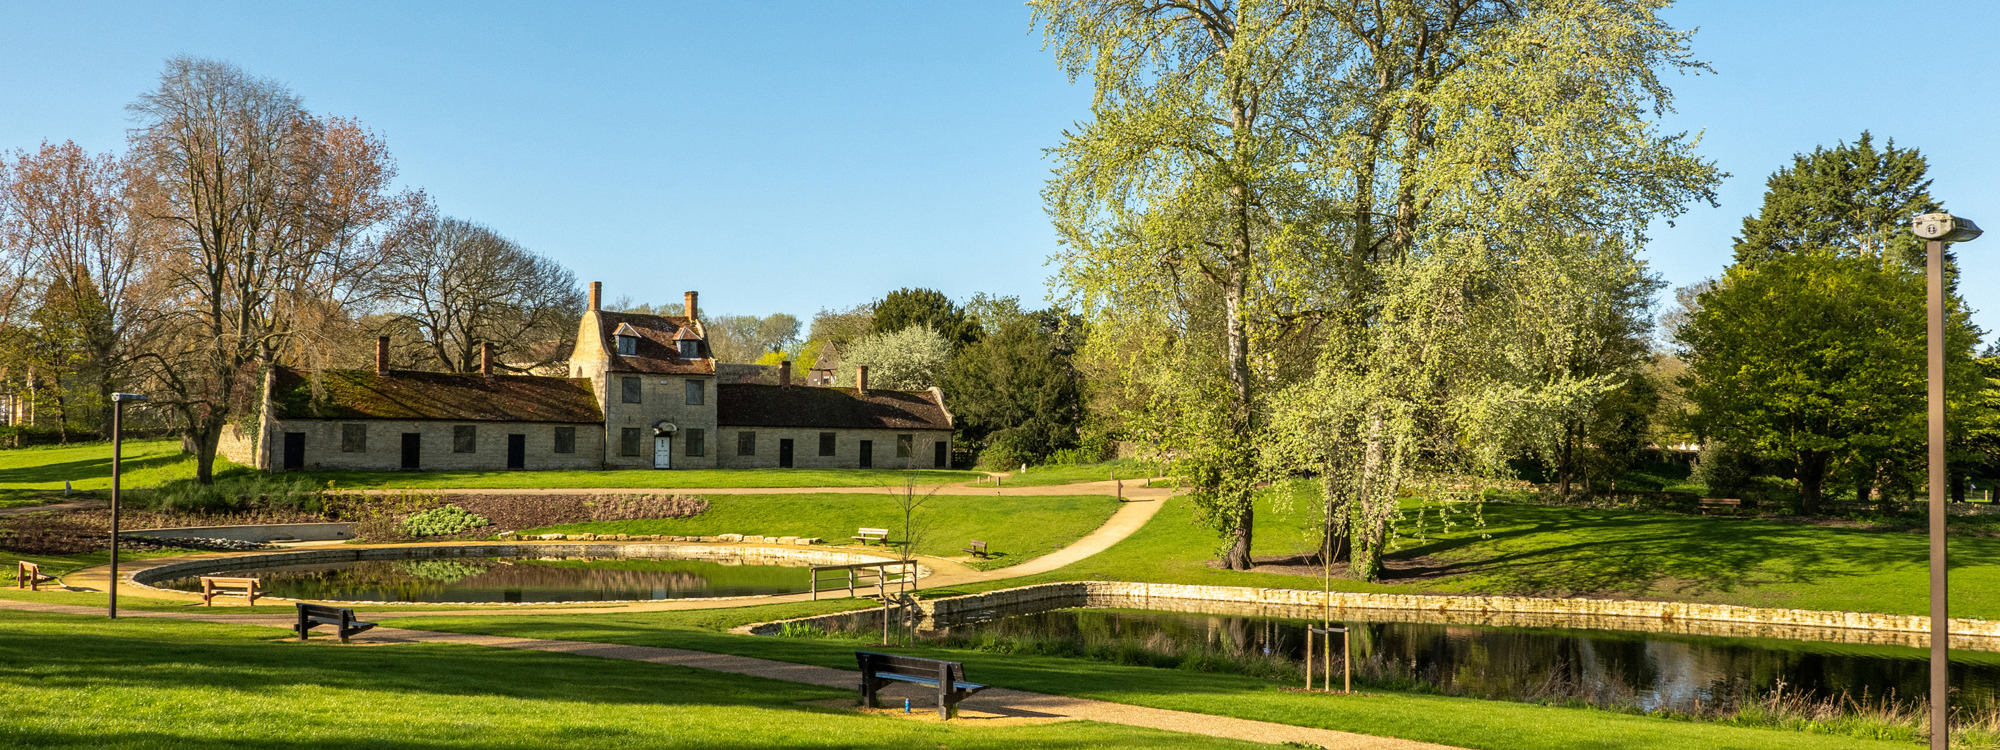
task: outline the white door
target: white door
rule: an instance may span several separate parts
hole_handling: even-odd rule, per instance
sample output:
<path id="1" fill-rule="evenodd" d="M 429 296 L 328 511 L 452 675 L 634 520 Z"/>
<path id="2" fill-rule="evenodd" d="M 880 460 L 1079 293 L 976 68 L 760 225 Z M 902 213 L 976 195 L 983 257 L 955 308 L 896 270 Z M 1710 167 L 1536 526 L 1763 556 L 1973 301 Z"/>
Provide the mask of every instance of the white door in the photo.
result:
<path id="1" fill-rule="evenodd" d="M 655 438 L 654 468 L 659 469 L 671 469 L 672 440 L 671 436 L 662 435 Z"/>

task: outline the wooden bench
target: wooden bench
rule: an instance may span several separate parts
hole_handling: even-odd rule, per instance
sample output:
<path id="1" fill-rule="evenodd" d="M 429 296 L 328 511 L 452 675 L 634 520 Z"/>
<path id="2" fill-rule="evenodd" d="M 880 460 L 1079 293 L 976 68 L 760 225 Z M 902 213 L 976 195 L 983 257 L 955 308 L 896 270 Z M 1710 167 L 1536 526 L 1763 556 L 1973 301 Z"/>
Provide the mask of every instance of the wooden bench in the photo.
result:
<path id="1" fill-rule="evenodd" d="M 984 541 L 976 540 L 972 540 L 969 547 L 962 550 L 982 559 L 989 557 L 988 543 Z"/>
<path id="2" fill-rule="evenodd" d="M 946 720 L 955 715 L 958 704 L 972 695 L 985 690 L 988 686 L 963 681 L 963 667 L 961 663 L 901 655 L 856 651 L 862 677 L 860 688 L 865 707 L 878 708 L 877 692 L 889 681 L 904 682 L 934 687 L 938 690 L 938 709 L 940 718 Z"/>
<path id="3" fill-rule="evenodd" d="M 880 541 L 886 546 L 887 544 L 888 530 L 884 528 L 860 528 L 852 538 L 861 542 L 863 546 L 867 546 L 870 541 Z"/>
<path id="4" fill-rule="evenodd" d="M 1740 511 L 1743 501 L 1738 498 L 1701 498 L 1699 502 L 1702 515 L 1708 515 L 1710 510 L 1715 509 L 1728 508 L 1734 511 Z"/>
<path id="5" fill-rule="evenodd" d="M 54 576 L 41 573 L 39 564 L 26 561 L 17 561 L 17 588 L 26 588 L 38 592 L 40 583 L 47 582 L 53 582 L 58 579 Z"/>
<path id="6" fill-rule="evenodd" d="M 248 603 L 254 605 L 256 599 L 262 596 L 259 579 L 247 577 L 233 577 L 203 576 L 200 579 L 203 588 L 202 595 L 205 606 L 211 606 L 214 597 L 228 593 L 241 593 L 249 599 Z"/>
<path id="7" fill-rule="evenodd" d="M 297 622 L 293 628 L 298 634 L 301 641 L 307 640 L 308 630 L 322 624 L 333 625 L 341 642 L 346 643 L 351 636 L 366 631 L 375 627 L 375 623 L 357 621 L 352 609 L 300 602 L 297 606 Z"/>

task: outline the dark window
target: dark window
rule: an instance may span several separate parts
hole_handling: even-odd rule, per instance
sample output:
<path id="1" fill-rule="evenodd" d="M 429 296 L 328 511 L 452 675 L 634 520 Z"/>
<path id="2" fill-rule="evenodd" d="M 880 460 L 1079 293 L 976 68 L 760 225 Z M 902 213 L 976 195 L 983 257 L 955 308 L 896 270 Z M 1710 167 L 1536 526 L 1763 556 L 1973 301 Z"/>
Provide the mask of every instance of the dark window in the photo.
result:
<path id="1" fill-rule="evenodd" d="M 632 356 L 637 354 L 637 337 L 629 336 L 617 336 L 617 348 L 620 355 Z"/>
<path id="2" fill-rule="evenodd" d="M 686 404 L 691 405 L 703 405 L 705 400 L 705 386 L 702 380 L 696 379 L 688 379 L 685 384 Z"/>
<path id="3" fill-rule="evenodd" d="M 682 340 L 678 342 L 680 357 L 684 359 L 697 359 L 701 358 L 700 351 L 700 342 L 697 340 Z"/>
<path id="4" fill-rule="evenodd" d="M 642 403 L 642 378 L 636 377 L 623 377 L 621 381 L 621 388 L 622 402 L 634 404 Z"/>
<path id="5" fill-rule="evenodd" d="M 896 458 L 908 458 L 912 457 L 914 448 L 914 436 L 909 434 L 904 434 L 896 436 Z"/>
<path id="6" fill-rule="evenodd" d="M 454 426 L 453 449 L 455 453 L 475 453 L 477 449 L 477 435 L 476 426 L 466 425 Z"/>
<path id="7" fill-rule="evenodd" d="M 738 456 L 754 456 L 756 453 L 756 433 L 753 431 L 740 431 L 738 434 Z"/>
<path id="8" fill-rule="evenodd" d="M 819 456 L 836 456 L 836 433 L 832 432 L 821 432 L 819 435 Z"/>
<path id="9" fill-rule="evenodd" d="M 705 456 L 705 429 L 694 428 L 685 430 L 685 455 L 691 457 L 698 457 Z"/>
<path id="10" fill-rule="evenodd" d="M 367 428 L 365 424 L 342 424 L 341 429 L 341 452 L 364 452 L 368 449 L 366 444 Z"/>
<path id="11" fill-rule="evenodd" d="M 619 452 L 621 456 L 630 457 L 636 457 L 640 455 L 642 434 L 640 428 L 629 428 L 621 428 Z"/>
<path id="12" fill-rule="evenodd" d="M 564 454 L 573 454 L 576 450 L 576 428 L 567 426 L 554 427 L 553 453 Z"/>

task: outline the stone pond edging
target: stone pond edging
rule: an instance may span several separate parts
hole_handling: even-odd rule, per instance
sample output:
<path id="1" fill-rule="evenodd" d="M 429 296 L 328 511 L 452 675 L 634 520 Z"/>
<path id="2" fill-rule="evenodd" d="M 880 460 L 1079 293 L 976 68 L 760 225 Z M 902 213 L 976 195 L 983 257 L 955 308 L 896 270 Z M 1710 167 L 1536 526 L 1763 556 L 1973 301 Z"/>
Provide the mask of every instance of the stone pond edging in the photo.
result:
<path id="1" fill-rule="evenodd" d="M 488 557 L 597 558 L 648 558 L 713 561 L 728 564 L 844 565 L 857 563 L 896 562 L 890 557 L 822 547 L 765 547 L 643 542 L 591 542 L 578 543 L 521 542 L 513 543 L 459 544 L 426 546 L 341 547 L 219 556 L 163 564 L 138 570 L 125 577 L 128 583 L 137 588 L 181 594 L 188 592 L 151 585 L 163 581 L 246 567 L 325 564 L 377 560 L 401 561 Z M 454 606 L 649 602 L 654 600 L 591 600 L 587 602 L 347 602 L 343 603 L 412 605 L 437 604 Z M 768 595 L 729 597 L 689 597 L 680 601 L 764 598 Z M 934 571 L 918 564 L 917 577 L 928 577 Z M 288 602 L 285 597 L 259 597 Z"/>
<path id="2" fill-rule="evenodd" d="M 1923 645 L 1928 639 L 1929 617 L 1920 616 L 1750 607 L 1731 605 L 1603 599 L 1333 592 L 1330 596 L 1311 590 L 1101 581 L 1083 581 L 1040 584 L 920 602 L 924 627 L 976 621 L 1025 610 L 1073 607 L 1103 607 L 1307 618 L 1317 617 L 1323 605 L 1336 610 L 1366 610 L 1385 619 L 1461 624 L 1530 627 L 1576 627 L 1579 619 L 1603 629 L 1782 638 L 1896 645 Z M 2000 621 L 1954 618 L 1950 624 L 1955 647 L 2000 651 Z M 737 631 L 761 635 L 778 634 L 789 624 L 835 630 L 856 613 L 838 613 L 744 626 Z"/>

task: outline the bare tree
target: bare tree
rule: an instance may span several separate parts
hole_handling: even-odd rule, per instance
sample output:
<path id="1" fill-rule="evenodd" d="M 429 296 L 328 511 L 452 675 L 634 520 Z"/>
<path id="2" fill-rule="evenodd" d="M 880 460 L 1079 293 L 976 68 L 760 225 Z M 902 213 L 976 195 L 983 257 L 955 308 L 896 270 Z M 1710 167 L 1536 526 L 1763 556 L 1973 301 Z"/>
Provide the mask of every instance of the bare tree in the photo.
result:
<path id="1" fill-rule="evenodd" d="M 709 347 L 718 362 L 741 363 L 755 363 L 770 353 L 777 352 L 787 356 L 795 354 L 800 343 L 801 323 L 796 317 L 785 313 L 776 313 L 762 318 L 751 315 L 724 315 L 706 319 L 703 323 Z"/>
<path id="2" fill-rule="evenodd" d="M 40 303 L 31 315 L 38 340 L 44 366 L 72 393 L 63 411 L 80 408 L 96 431 L 105 431 L 104 409 L 124 376 L 131 353 L 138 350 L 152 314 L 152 290 L 147 287 L 147 224 L 133 221 L 129 208 L 130 176 L 128 163 L 112 154 L 92 155 L 72 142 L 45 144 L 35 153 L 19 153 L 10 170 L 13 176 L 0 190 L 0 204 L 7 205 L 0 227 L 5 243 L 16 250 L 38 290 Z"/>
<path id="3" fill-rule="evenodd" d="M 374 289 L 368 280 L 386 258 L 375 231 L 403 203 L 386 192 L 395 170 L 380 140 L 352 121 L 316 118 L 284 87 L 221 61 L 179 57 L 169 60 L 158 87 L 128 107 L 139 124 L 131 133 L 131 155 L 139 168 L 138 211 L 163 234 L 156 254 L 166 301 L 160 343 L 145 355 L 157 405 L 178 413 L 197 458 L 197 480 L 211 482 L 216 446 L 227 424 L 254 404 L 263 371 L 287 354 L 310 364 L 327 353 L 310 342 L 314 327 L 343 317 L 330 313 Z"/>
<path id="4" fill-rule="evenodd" d="M 393 270 L 381 276 L 383 304 L 417 358 L 447 372 L 470 372 L 479 367 L 481 341 L 493 343 L 500 361 L 515 363 L 507 368 L 527 372 L 568 357 L 585 300 L 575 274 L 555 261 L 532 252 L 484 226 L 427 212 L 397 230 L 399 245 Z"/>

